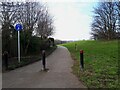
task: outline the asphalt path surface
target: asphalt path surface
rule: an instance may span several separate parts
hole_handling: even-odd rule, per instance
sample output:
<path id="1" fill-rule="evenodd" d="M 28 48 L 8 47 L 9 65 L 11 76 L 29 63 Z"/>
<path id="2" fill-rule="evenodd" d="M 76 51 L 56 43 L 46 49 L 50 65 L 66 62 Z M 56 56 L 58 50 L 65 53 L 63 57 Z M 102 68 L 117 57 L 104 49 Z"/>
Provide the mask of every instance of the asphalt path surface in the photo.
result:
<path id="1" fill-rule="evenodd" d="M 71 68 L 73 64 L 73 61 L 68 50 L 64 47 L 62 46 L 58 46 L 56 50 L 50 55 L 46 58 L 47 68 L 50 70 L 46 71 L 42 71 L 42 62 L 40 61 L 34 63 L 17 69 L 12 71 L 8 72 L 2 74 L 2 87 L 5 88 L 86 88 L 78 79 L 72 72 L 72 70 Z"/>

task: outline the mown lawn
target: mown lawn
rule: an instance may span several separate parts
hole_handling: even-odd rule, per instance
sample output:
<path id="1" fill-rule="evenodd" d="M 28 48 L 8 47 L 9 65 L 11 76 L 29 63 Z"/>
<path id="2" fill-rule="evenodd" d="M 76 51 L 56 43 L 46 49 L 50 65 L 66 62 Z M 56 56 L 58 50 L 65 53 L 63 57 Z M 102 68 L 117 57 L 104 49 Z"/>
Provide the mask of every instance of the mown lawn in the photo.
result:
<path id="1" fill-rule="evenodd" d="M 72 57 L 75 61 L 73 67 L 73 73 L 77 75 L 82 82 L 89 88 L 120 88 L 120 82 L 118 86 L 118 73 L 119 75 L 118 68 L 118 41 L 78 41 L 76 42 L 69 43 L 65 44 L 61 44 L 66 47 L 67 47 L 70 52 Z M 80 56 L 79 52 L 80 50 L 84 50 L 84 62 L 85 66 L 83 71 L 80 70 L 80 64 L 79 66 Z M 75 50 L 75 44 L 77 44 L 77 50 Z"/>

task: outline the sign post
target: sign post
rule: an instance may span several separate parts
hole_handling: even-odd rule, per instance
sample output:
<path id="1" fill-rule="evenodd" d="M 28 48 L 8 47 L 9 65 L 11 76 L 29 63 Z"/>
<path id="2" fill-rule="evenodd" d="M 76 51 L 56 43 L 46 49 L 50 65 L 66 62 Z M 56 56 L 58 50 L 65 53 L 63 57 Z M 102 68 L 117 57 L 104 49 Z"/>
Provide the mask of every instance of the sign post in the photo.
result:
<path id="1" fill-rule="evenodd" d="M 16 24 L 15 28 L 18 32 L 18 61 L 20 64 L 20 30 L 22 30 L 22 25 L 20 24 Z"/>

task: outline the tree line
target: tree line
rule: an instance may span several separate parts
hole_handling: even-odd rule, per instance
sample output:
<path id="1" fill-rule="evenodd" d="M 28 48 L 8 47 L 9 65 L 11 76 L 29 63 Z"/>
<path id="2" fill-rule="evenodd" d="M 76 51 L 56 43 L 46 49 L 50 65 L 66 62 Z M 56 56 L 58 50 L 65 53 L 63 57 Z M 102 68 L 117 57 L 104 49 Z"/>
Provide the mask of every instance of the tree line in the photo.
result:
<path id="1" fill-rule="evenodd" d="M 8 51 L 8 53 L 12 56 L 17 56 L 17 32 L 14 27 L 15 27 L 16 24 L 19 23 L 21 24 L 23 28 L 20 32 L 21 51 L 22 55 L 26 55 L 30 52 L 38 52 L 42 49 L 44 48 L 48 48 L 50 46 L 49 43 L 48 37 L 52 35 L 54 33 L 53 18 L 50 14 L 49 15 L 48 9 L 46 5 L 38 2 L 1 2 L 0 5 L 0 24 L 2 28 L 2 51 Z"/>
<path id="2" fill-rule="evenodd" d="M 119 1 L 117 2 L 99 2 L 98 7 L 94 8 L 94 12 L 93 21 L 91 25 L 92 32 L 91 32 L 93 39 L 98 40 L 106 40 L 119 39 L 120 37 L 120 3 Z"/>

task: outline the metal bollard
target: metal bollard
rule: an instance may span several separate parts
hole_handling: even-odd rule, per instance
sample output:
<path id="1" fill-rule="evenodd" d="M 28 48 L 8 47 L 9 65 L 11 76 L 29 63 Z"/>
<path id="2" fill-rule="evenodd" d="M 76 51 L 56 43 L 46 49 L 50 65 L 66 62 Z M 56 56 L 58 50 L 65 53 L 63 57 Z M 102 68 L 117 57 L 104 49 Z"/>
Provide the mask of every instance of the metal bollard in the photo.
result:
<path id="1" fill-rule="evenodd" d="M 77 44 L 75 44 L 75 49 L 77 52 Z"/>
<path id="2" fill-rule="evenodd" d="M 43 50 L 42 53 L 42 58 L 43 70 L 46 70 L 46 59 L 45 50 Z"/>
<path id="3" fill-rule="evenodd" d="M 83 58 L 84 60 L 83 54 L 83 50 L 80 50 L 80 66 L 83 71 L 84 67 L 84 61 Z"/>

